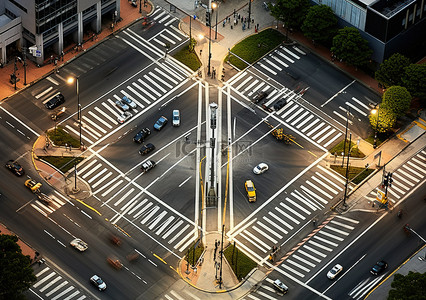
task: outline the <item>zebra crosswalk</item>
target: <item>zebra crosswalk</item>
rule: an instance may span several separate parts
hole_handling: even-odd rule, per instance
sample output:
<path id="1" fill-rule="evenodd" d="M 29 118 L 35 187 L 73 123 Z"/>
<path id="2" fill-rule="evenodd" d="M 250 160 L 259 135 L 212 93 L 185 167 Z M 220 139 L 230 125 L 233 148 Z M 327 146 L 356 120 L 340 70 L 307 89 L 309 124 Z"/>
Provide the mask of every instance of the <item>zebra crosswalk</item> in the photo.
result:
<path id="1" fill-rule="evenodd" d="M 236 241 L 241 249 L 242 249 L 256 261 L 261 264 L 265 262 L 269 255 L 273 247 L 283 243 L 295 230 L 303 226 L 307 223 L 320 211 L 335 197 L 344 190 L 345 179 L 331 170 L 318 164 L 313 170 L 312 175 L 304 180 L 294 189 L 286 192 L 286 195 L 279 201 L 275 200 L 262 208 L 263 216 L 257 213 L 247 218 L 227 234 L 230 240 Z M 346 220 L 342 219 L 340 222 L 335 220 L 330 223 L 318 236 L 322 236 L 323 239 L 330 238 L 336 240 L 329 243 L 325 242 L 327 246 L 309 245 L 313 242 L 308 243 L 308 247 L 316 246 L 328 250 L 330 246 L 342 241 L 354 229 L 352 224 L 343 224 L 348 222 L 356 224 L 357 221 Z M 312 240 L 317 244 L 320 239 L 316 238 Z M 354 188 L 350 184 L 349 189 Z"/>
<path id="2" fill-rule="evenodd" d="M 195 239 L 194 228 L 198 226 L 191 220 L 181 213 L 171 207 L 160 199 L 150 193 L 144 188 L 123 174 L 118 170 L 113 168 L 100 159 L 94 157 L 85 161 L 81 164 L 77 166 L 77 172 L 82 179 L 89 183 L 92 189 L 92 195 L 101 201 L 103 206 L 107 205 L 110 209 L 103 214 L 112 223 L 121 227 L 131 223 L 140 230 L 149 233 L 158 240 L 175 251 L 184 252 L 187 248 Z"/>
<path id="3" fill-rule="evenodd" d="M 268 93 L 263 107 L 270 107 L 275 102 L 281 100 L 287 103 L 281 108 L 274 113 L 281 121 L 307 139 L 312 141 L 325 148 L 329 148 L 334 143 L 344 134 L 333 125 L 304 106 L 296 101 L 302 96 L 294 91 L 285 87 L 281 88 L 274 84 L 270 84 L 255 77 L 250 72 L 244 71 L 241 75 L 232 80 L 232 85 L 236 91 L 246 96 L 251 99 L 255 93 L 262 91 Z"/>
<path id="4" fill-rule="evenodd" d="M 382 279 L 388 274 L 386 273 L 376 277 L 370 277 L 365 279 L 356 285 L 356 287 L 351 290 L 348 294 L 349 297 L 356 300 L 363 299 L 372 288 L 382 281 Z"/>
<path id="5" fill-rule="evenodd" d="M 49 204 L 42 203 L 42 202 L 38 200 L 33 200 L 35 201 L 29 205 L 44 216 L 47 216 L 55 211 L 64 205 L 68 202 L 69 202 L 67 198 L 55 190 L 54 193 L 49 195 L 48 196 L 50 200 Z"/>
<path id="6" fill-rule="evenodd" d="M 392 172 L 392 176 L 393 182 L 388 188 L 388 198 L 392 203 L 396 203 L 399 200 L 406 194 L 416 185 L 420 183 L 425 178 L 426 172 L 426 148 L 424 148 Z M 378 187 L 372 191 L 365 197 L 371 201 L 375 201 L 377 193 L 381 189 Z"/>
<path id="7" fill-rule="evenodd" d="M 37 278 L 37 282 L 29 288 L 36 294 L 42 294 L 45 298 L 42 299 L 58 300 L 56 299 L 77 300 L 82 300 L 88 298 L 90 298 L 83 294 L 81 290 L 77 289 L 74 285 L 61 274 L 56 270 L 54 270 L 47 265 L 43 263 L 42 267 L 37 267 L 35 274 Z"/>

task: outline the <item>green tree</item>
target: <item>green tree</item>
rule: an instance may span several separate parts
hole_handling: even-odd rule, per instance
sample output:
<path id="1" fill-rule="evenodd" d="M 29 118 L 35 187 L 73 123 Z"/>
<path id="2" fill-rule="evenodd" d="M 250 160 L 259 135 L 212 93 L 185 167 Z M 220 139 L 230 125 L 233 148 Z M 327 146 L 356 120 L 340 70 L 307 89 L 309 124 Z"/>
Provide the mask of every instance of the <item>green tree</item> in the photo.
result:
<path id="1" fill-rule="evenodd" d="M 406 67 L 410 65 L 410 60 L 406 57 L 398 53 L 395 53 L 381 64 L 378 69 L 375 73 L 375 79 L 385 87 L 387 88 L 391 86 L 398 85 L 402 86 L 402 76 Z"/>
<path id="2" fill-rule="evenodd" d="M 333 38 L 333 45 L 331 48 L 331 50 L 336 57 L 344 61 L 349 64 L 357 67 L 362 66 L 368 63 L 372 54 L 372 50 L 368 46 L 368 42 L 362 38 L 357 28 L 349 27 L 345 27 L 342 29 L 338 30 L 338 34 Z"/>
<path id="3" fill-rule="evenodd" d="M 388 299 L 391 300 L 407 299 L 418 300 L 426 300 L 426 273 L 419 273 L 410 271 L 406 276 L 399 274 L 395 274 L 393 282 L 391 284 L 392 289 L 389 292 Z"/>
<path id="4" fill-rule="evenodd" d="M 278 0 L 274 6 L 270 5 L 271 14 L 275 19 L 283 22 L 286 28 L 286 37 L 288 37 L 288 31 L 290 28 L 299 29 L 303 22 L 307 12 L 310 6 L 308 0 Z"/>
<path id="5" fill-rule="evenodd" d="M 301 28 L 305 36 L 311 39 L 315 42 L 326 44 L 330 42 L 337 32 L 337 19 L 333 11 L 329 6 L 325 5 L 314 5 L 309 8 L 308 12 Z"/>
<path id="6" fill-rule="evenodd" d="M 376 109 L 375 113 L 370 113 L 369 118 L 370 124 L 373 130 L 382 133 L 388 132 L 394 126 L 396 122 L 396 118 L 395 114 L 390 111 L 385 107 L 381 105 L 380 105 L 378 109 Z"/>
<path id="7" fill-rule="evenodd" d="M 412 98 L 408 91 L 405 87 L 397 86 L 393 86 L 388 88 L 383 95 L 382 104 L 385 107 L 390 111 L 397 117 L 403 116 L 410 107 L 411 102 Z"/>
<path id="8" fill-rule="evenodd" d="M 21 293 L 25 291 L 37 280 L 31 267 L 31 260 L 29 256 L 24 256 L 20 247 L 17 243 L 18 239 L 16 236 L 1 234 L 0 239 L 0 299 L 18 299 Z"/>
<path id="9" fill-rule="evenodd" d="M 422 99 L 426 99 L 426 64 L 412 64 L 405 68 L 405 73 L 402 78 L 403 84 L 407 89 L 413 97 L 417 97 Z"/>

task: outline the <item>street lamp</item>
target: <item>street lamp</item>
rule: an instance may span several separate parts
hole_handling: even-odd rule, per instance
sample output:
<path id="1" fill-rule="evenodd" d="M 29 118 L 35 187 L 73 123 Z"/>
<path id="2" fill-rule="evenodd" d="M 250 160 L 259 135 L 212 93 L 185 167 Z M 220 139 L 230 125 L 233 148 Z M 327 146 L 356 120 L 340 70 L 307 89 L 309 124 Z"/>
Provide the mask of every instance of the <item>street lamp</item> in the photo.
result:
<path id="1" fill-rule="evenodd" d="M 217 29 L 218 23 L 218 10 L 216 10 L 218 8 L 218 4 L 216 2 L 212 2 L 212 8 L 213 12 L 215 9 L 216 11 L 216 22 L 215 37 L 215 41 L 217 38 L 217 31 L 218 27 Z"/>
<path id="2" fill-rule="evenodd" d="M 351 147 L 351 132 L 349 135 L 349 146 L 350 148 L 347 155 L 346 173 L 345 175 L 346 179 L 344 194 L 343 203 L 344 208 L 346 205 L 347 195 L 347 191 L 349 179 L 349 170 L 348 172 L 349 164 L 350 154 L 353 148 L 356 146 L 358 147 L 360 143 L 360 137 L 357 141 L 357 144 Z"/>
<path id="3" fill-rule="evenodd" d="M 82 145 L 81 122 L 81 107 L 79 93 L 79 77 L 69 77 L 67 81 L 70 84 L 74 83 L 74 79 L 76 81 L 76 85 L 77 103 L 77 115 L 79 126 L 79 135 L 80 149 Z"/>
<path id="4" fill-rule="evenodd" d="M 379 116 L 380 108 L 378 103 L 371 112 L 374 116 L 377 112 L 377 118 L 376 122 L 375 131 L 373 147 L 375 150 L 377 146 L 377 136 L 378 130 Z"/>

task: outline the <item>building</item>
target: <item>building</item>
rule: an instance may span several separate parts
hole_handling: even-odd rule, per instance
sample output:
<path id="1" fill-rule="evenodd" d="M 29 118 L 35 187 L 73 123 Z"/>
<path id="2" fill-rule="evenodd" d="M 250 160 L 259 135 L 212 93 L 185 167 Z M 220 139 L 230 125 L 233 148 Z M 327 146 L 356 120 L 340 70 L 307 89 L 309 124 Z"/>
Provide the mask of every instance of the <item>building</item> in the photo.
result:
<path id="1" fill-rule="evenodd" d="M 73 44 L 77 45 L 83 43 L 83 32 L 89 31 L 98 34 L 101 30 L 101 23 L 108 20 L 111 24 L 120 19 L 120 0 L 0 0 L 0 63 L 6 63 L 12 60 L 19 53 L 27 52 L 27 59 L 31 59 L 41 66 L 51 55 L 60 56 L 65 46 Z"/>
<path id="2" fill-rule="evenodd" d="M 374 51 L 372 59 L 380 63 L 396 52 L 400 53 L 415 60 L 422 57 L 426 54 L 426 5 L 425 0 L 312 0 L 317 4 L 324 4 L 332 8 L 339 20 L 339 25 L 355 27 L 360 30 L 361 34 L 369 43 L 370 48 Z"/>

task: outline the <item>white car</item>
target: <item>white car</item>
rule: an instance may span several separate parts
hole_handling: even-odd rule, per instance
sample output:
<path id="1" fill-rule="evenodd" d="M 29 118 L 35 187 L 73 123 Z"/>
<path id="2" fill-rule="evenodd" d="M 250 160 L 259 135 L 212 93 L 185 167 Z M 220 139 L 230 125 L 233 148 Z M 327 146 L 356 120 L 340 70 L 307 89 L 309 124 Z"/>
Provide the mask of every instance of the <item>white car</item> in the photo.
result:
<path id="1" fill-rule="evenodd" d="M 125 96 L 123 96 L 122 101 L 124 103 L 131 107 L 133 109 L 137 108 L 137 104 L 133 101 L 127 97 Z"/>
<path id="2" fill-rule="evenodd" d="M 282 282 L 278 279 L 276 279 L 273 283 L 273 287 L 280 292 L 284 294 L 286 294 L 288 291 L 288 287 Z"/>
<path id="3" fill-rule="evenodd" d="M 327 276 L 329 279 L 333 279 L 339 274 L 342 272 L 343 268 L 340 264 L 336 264 L 327 274 Z"/>
<path id="4" fill-rule="evenodd" d="M 253 173 L 258 175 L 263 173 L 267 171 L 269 168 L 267 164 L 265 163 L 261 163 L 259 164 L 253 169 Z"/>
<path id="5" fill-rule="evenodd" d="M 172 126 L 176 127 L 180 126 L 180 111 L 178 110 L 173 110 Z"/>
<path id="6" fill-rule="evenodd" d="M 122 124 L 133 116 L 131 113 L 126 111 L 127 112 L 125 112 L 118 117 L 117 120 L 120 124 Z"/>
<path id="7" fill-rule="evenodd" d="M 81 252 L 82 252 L 88 249 L 88 246 L 85 242 L 78 238 L 76 238 L 70 242 L 70 245 Z"/>
<path id="8" fill-rule="evenodd" d="M 128 111 L 130 108 L 125 102 L 121 100 L 117 100 L 115 103 L 117 106 L 118 107 L 123 111 Z"/>
<path id="9" fill-rule="evenodd" d="M 96 275 L 93 275 L 90 279 L 91 283 L 95 285 L 99 290 L 100 291 L 105 290 L 106 288 L 106 283 L 101 279 L 102 278 Z"/>

